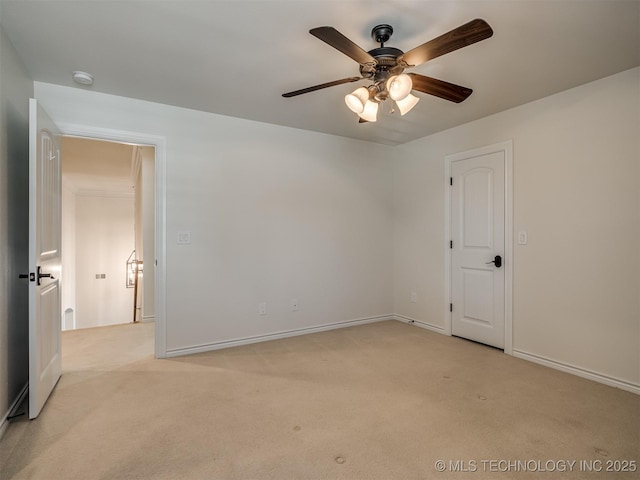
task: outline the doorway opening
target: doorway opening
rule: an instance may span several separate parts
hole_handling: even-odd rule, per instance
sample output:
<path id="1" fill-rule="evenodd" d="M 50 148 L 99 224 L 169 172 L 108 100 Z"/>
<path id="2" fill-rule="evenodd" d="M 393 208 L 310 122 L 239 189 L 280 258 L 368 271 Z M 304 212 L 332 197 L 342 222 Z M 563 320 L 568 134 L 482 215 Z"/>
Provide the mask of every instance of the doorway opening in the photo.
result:
<path id="1" fill-rule="evenodd" d="M 155 204 L 155 146 L 63 135 L 62 146 L 62 331 L 138 322 L 155 321 Z"/>
<path id="2" fill-rule="evenodd" d="M 166 326 L 165 317 L 166 271 L 165 267 L 166 253 L 166 231 L 165 227 L 166 219 L 166 141 L 165 137 L 151 134 L 120 130 L 115 130 L 91 125 L 69 124 L 58 125 L 63 136 L 74 137 L 153 147 L 155 151 L 155 198 L 154 202 L 155 210 L 155 228 L 154 232 L 155 248 L 155 259 L 151 262 L 152 269 L 147 268 L 146 277 L 153 276 L 155 285 L 155 320 L 153 324 L 153 332 L 154 354 L 156 358 L 166 358 Z M 151 325 L 150 321 L 145 325 Z"/>

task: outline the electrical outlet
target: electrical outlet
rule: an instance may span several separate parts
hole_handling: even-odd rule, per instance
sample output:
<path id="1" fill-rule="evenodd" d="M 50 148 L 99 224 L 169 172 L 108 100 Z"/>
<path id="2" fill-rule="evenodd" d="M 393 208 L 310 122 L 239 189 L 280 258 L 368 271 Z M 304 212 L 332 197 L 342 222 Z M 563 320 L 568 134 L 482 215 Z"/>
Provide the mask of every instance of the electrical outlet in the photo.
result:
<path id="1" fill-rule="evenodd" d="M 191 244 L 191 235 L 190 231 L 179 231 L 181 232 L 177 232 L 177 244 L 185 245 L 190 244 Z"/>
<path id="2" fill-rule="evenodd" d="M 411 294 L 411 302 L 413 303 L 417 303 L 417 293 L 414 291 L 412 291 Z"/>
<path id="3" fill-rule="evenodd" d="M 292 299 L 291 302 L 291 311 L 298 311 L 299 309 L 299 304 L 297 299 Z"/>
<path id="4" fill-rule="evenodd" d="M 267 306 L 266 302 L 261 302 L 259 305 L 259 314 L 262 315 L 267 315 Z"/>

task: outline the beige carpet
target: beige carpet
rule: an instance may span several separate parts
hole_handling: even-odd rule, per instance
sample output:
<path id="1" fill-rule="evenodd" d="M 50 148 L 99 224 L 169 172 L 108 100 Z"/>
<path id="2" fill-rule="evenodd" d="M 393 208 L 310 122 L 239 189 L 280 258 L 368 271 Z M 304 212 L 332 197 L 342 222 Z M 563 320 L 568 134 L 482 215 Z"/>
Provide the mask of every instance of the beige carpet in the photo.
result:
<path id="1" fill-rule="evenodd" d="M 11 424 L 0 444 L 0 478 L 61 479 L 417 479 L 543 478 L 640 479 L 640 473 L 604 471 L 624 469 L 625 461 L 640 462 L 640 396 L 507 356 L 495 349 L 390 321 L 168 360 L 152 359 L 153 324 L 125 325 L 64 333 L 63 377 L 38 420 L 18 420 Z"/>

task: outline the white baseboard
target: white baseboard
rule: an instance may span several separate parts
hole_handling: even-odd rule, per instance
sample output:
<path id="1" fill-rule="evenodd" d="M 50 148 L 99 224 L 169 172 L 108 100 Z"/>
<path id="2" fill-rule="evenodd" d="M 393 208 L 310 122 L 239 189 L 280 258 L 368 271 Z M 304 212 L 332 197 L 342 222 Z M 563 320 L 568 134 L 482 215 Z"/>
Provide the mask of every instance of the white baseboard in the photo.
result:
<path id="1" fill-rule="evenodd" d="M 0 426 L 0 440 L 1 440 L 8 426 L 9 422 L 8 417 L 10 417 L 20 405 L 22 403 L 28 392 L 28 382 L 23 388 L 6 413 L 3 417 Z"/>
<path id="2" fill-rule="evenodd" d="M 640 395 L 640 385 L 623 380 L 586 369 L 569 364 L 550 359 L 542 356 L 519 350 L 513 348 L 513 356 L 552 368 L 561 371 L 604 384 L 610 386 L 615 387 Z"/>
<path id="3" fill-rule="evenodd" d="M 394 320 L 409 324 L 445 335 L 447 335 L 443 327 L 435 325 L 405 316 L 396 314 L 393 316 Z"/>
<path id="4" fill-rule="evenodd" d="M 515 357 L 536 363 L 551 368 L 604 384 L 610 386 L 618 388 L 640 395 L 640 385 L 603 374 L 569 364 L 561 362 L 542 356 L 520 350 L 513 349 L 511 354 Z M 444 328 L 401 315 L 395 314 L 394 319 L 401 322 L 411 324 L 440 334 L 447 335 Z"/>
<path id="5" fill-rule="evenodd" d="M 313 327 L 309 327 L 284 331 L 273 333 L 224 341 L 167 350 L 166 355 L 168 358 L 211 351 L 238 346 L 285 338 L 337 329 L 389 320 L 395 320 L 395 316 L 390 314 L 351 320 Z"/>
<path id="6" fill-rule="evenodd" d="M 146 316 L 142 316 L 140 321 L 143 323 L 148 322 L 154 322 L 155 320 L 155 315 L 150 315 Z"/>

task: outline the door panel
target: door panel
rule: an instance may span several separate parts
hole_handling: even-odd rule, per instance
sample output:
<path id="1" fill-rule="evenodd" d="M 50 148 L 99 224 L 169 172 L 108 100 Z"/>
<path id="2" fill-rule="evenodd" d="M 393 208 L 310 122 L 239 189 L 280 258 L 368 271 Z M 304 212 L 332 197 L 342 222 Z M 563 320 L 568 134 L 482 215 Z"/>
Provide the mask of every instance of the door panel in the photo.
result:
<path id="1" fill-rule="evenodd" d="M 30 103 L 29 206 L 29 267 L 31 276 L 29 284 L 29 418 L 37 417 L 61 375 L 61 316 L 60 301 L 61 245 L 61 176 L 60 135 L 55 125 L 33 98 Z"/>
<path id="2" fill-rule="evenodd" d="M 505 279 L 504 268 L 490 263 L 496 255 L 504 256 L 505 193 L 504 189 L 505 169 L 504 151 L 453 161 L 451 165 L 453 184 L 451 188 L 451 229 L 453 244 L 451 251 L 452 334 L 500 348 L 504 348 L 505 290 Z"/>
<path id="3" fill-rule="evenodd" d="M 491 248 L 493 241 L 493 204 L 491 196 L 493 179 L 493 171 L 485 168 L 476 168 L 463 174 L 461 178 L 462 182 L 461 190 L 463 205 L 461 211 L 463 222 L 462 231 L 464 246 L 468 248 Z"/>
<path id="4" fill-rule="evenodd" d="M 463 282 L 463 299 L 462 306 L 464 310 L 462 313 L 462 320 L 465 321 L 482 323 L 486 325 L 491 325 L 494 316 L 493 303 L 485 301 L 488 298 L 493 298 L 494 293 L 493 288 L 493 272 L 485 270 L 462 268 Z"/>
<path id="5" fill-rule="evenodd" d="M 60 355 L 59 343 L 59 334 L 55 324 L 57 320 L 56 316 L 38 315 L 38 330 L 43 333 L 38 338 L 38 345 L 37 350 L 39 354 L 38 362 L 40 370 L 44 375 Z M 59 311 L 59 301 L 58 282 L 53 282 L 40 290 L 37 308 L 41 311 Z"/>
<path id="6" fill-rule="evenodd" d="M 41 148 L 39 153 L 41 157 L 38 162 L 39 175 L 37 195 L 38 199 L 38 249 L 37 253 L 39 262 L 60 256 L 60 245 L 61 241 L 60 230 L 61 193 L 60 184 L 60 174 L 61 168 L 59 150 L 53 133 L 43 127 L 39 131 Z"/>

